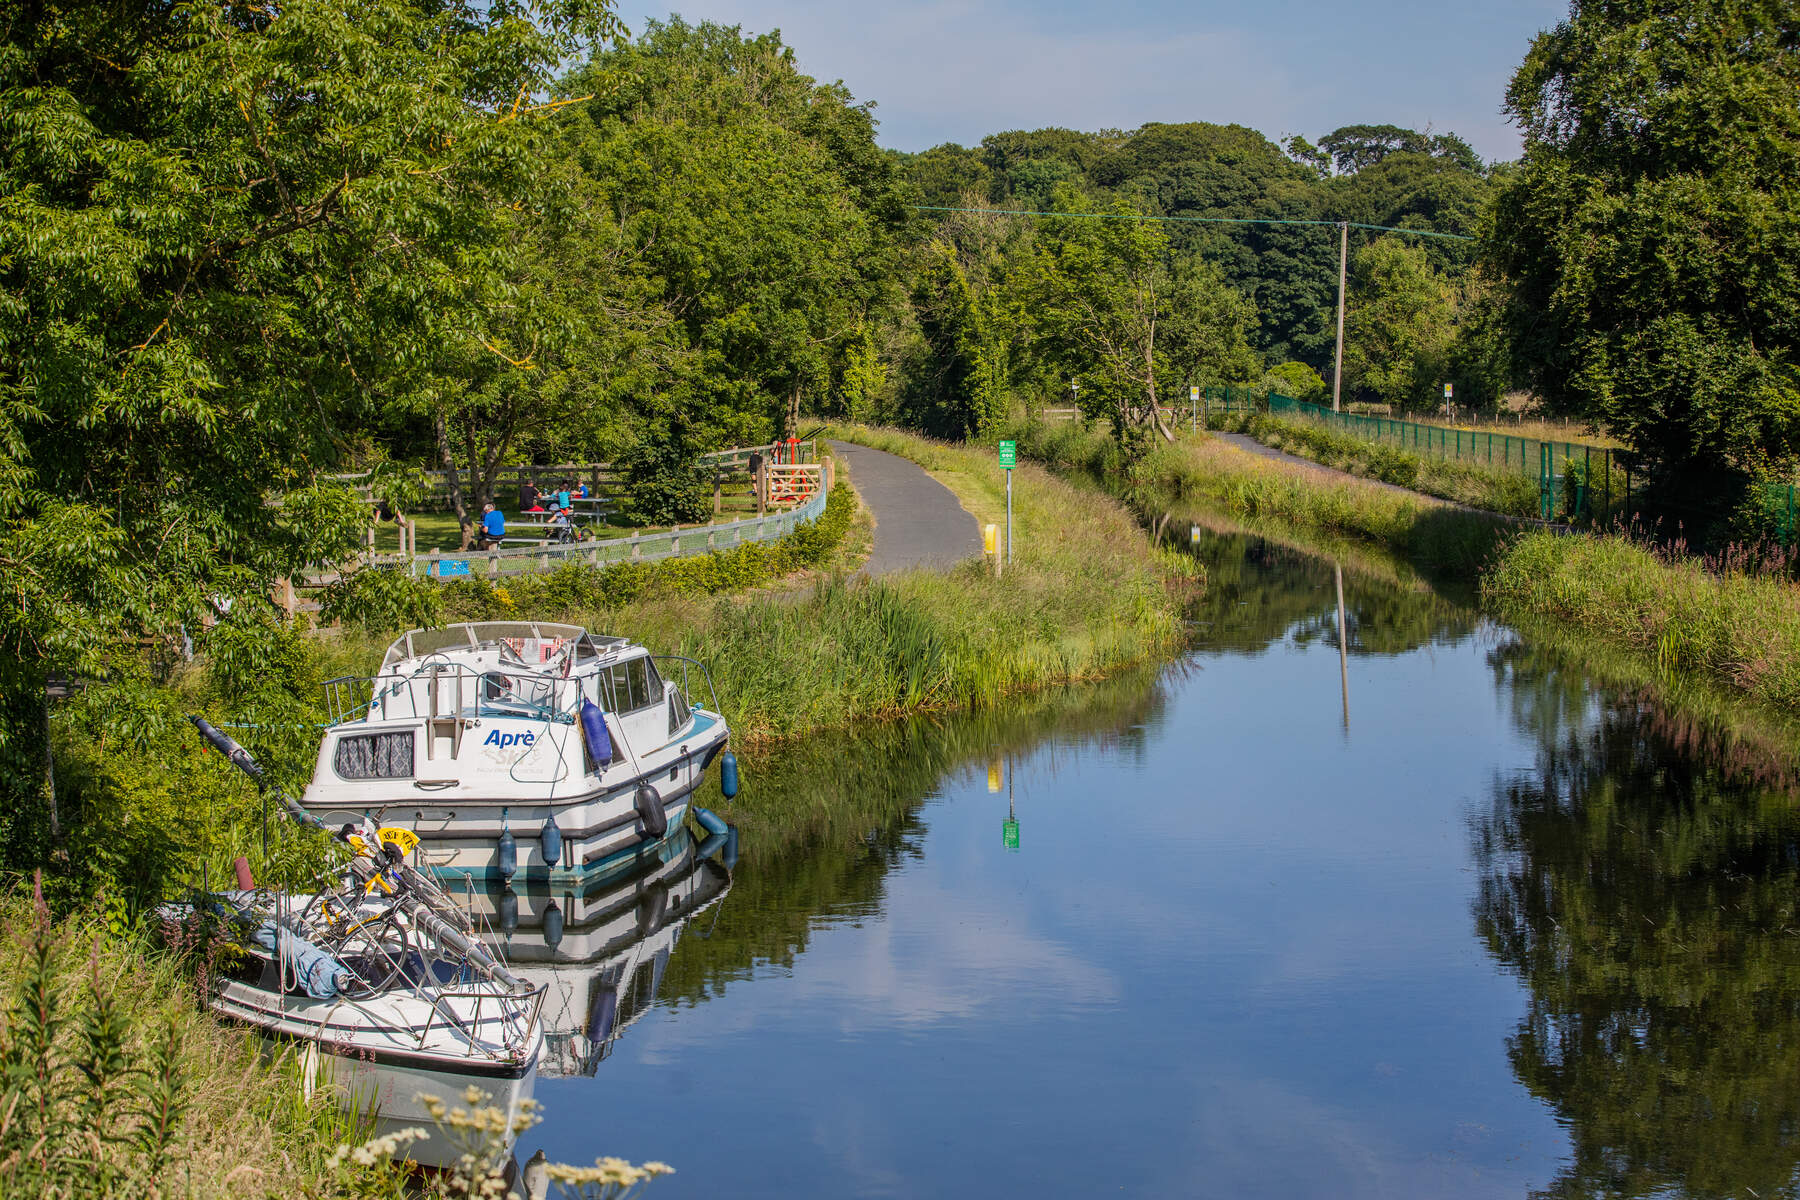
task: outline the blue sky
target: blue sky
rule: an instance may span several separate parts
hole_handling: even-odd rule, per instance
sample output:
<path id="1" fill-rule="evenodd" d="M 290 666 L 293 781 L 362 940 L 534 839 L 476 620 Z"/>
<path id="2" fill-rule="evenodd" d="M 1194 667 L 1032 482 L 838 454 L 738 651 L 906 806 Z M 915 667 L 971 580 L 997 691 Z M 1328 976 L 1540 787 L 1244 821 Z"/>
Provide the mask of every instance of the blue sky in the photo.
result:
<path id="1" fill-rule="evenodd" d="M 859 99 L 876 100 L 882 144 L 911 152 L 948 141 L 974 144 L 991 131 L 1059 125 L 1083 130 L 1196 120 L 1249 125 L 1276 139 L 1294 132 L 1313 138 L 1348 123 L 1384 123 L 1458 132 L 1488 160 L 1517 157 L 1519 138 L 1500 111 L 1504 88 L 1534 34 L 1567 15 L 1567 0 L 1491 0 L 1443 4 L 1390 0 L 1327 4 L 1316 0 L 1243 0 L 1230 4 L 1124 0 L 1104 4 L 1051 0 L 885 0 L 871 5 L 822 0 L 685 0 L 673 9 L 690 21 L 713 20 L 758 32 L 779 29 L 809 75 L 843 81 Z M 671 7 L 623 0 L 618 12 L 639 32 L 646 17 L 666 17 Z"/>

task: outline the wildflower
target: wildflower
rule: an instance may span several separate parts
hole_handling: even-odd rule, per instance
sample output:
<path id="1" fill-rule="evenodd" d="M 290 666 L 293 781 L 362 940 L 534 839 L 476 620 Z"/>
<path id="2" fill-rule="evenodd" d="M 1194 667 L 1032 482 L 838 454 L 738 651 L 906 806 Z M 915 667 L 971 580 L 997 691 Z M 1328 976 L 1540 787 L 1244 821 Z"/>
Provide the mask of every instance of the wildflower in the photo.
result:
<path id="1" fill-rule="evenodd" d="M 430 1135 L 421 1128 L 405 1128 L 370 1140 L 358 1146 L 339 1144 L 327 1159 L 327 1169 L 336 1170 L 347 1162 L 357 1166 L 368 1167 L 392 1160 L 405 1147 L 416 1141 L 425 1140 Z"/>

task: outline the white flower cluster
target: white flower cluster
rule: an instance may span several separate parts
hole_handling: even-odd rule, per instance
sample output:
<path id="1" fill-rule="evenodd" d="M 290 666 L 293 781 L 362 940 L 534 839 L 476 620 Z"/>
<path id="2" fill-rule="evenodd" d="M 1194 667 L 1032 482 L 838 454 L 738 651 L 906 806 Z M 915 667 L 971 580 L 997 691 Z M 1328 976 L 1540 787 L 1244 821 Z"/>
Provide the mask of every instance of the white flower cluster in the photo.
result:
<path id="1" fill-rule="evenodd" d="M 597 1160 L 594 1166 L 582 1167 L 564 1164 L 549 1164 L 546 1168 L 547 1177 L 567 1188 L 584 1190 L 596 1186 L 601 1196 L 618 1196 L 628 1189 L 658 1176 L 672 1174 L 674 1169 L 666 1164 L 652 1161 L 636 1166 L 621 1158 L 608 1156 Z"/>
<path id="2" fill-rule="evenodd" d="M 500 1145 L 511 1135 L 516 1136 L 539 1121 L 536 1102 L 528 1100 L 521 1102 L 517 1115 L 510 1118 L 500 1106 L 482 1104 L 490 1095 L 472 1085 L 462 1095 L 469 1107 L 452 1107 L 436 1095 L 420 1094 L 416 1097 L 434 1121 L 460 1145 Z"/>
<path id="3" fill-rule="evenodd" d="M 406 1128 L 372 1139 L 358 1146 L 340 1144 L 327 1159 L 327 1168 L 335 1170 L 347 1162 L 359 1166 L 371 1166 L 392 1160 L 396 1154 L 415 1141 L 425 1140 L 429 1135 L 425 1130 L 417 1128 Z"/>

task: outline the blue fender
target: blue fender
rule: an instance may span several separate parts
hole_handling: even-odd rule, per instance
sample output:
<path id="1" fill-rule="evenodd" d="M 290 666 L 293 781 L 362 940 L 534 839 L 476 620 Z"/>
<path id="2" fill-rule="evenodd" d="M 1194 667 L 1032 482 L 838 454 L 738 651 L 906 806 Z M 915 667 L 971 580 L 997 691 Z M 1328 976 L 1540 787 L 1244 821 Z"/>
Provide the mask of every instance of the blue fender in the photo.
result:
<path id="1" fill-rule="evenodd" d="M 598 768 L 605 768 L 613 759 L 613 749 L 605 718 L 604 712 L 591 700 L 584 698 L 580 708 L 580 721 L 587 753 Z"/>

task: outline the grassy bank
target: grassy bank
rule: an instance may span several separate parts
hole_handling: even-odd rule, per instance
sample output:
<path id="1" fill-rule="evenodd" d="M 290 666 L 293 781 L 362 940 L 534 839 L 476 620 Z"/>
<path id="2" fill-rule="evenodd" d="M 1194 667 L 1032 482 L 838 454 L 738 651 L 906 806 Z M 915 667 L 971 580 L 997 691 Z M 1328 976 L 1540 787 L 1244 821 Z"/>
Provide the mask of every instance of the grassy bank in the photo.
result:
<path id="1" fill-rule="evenodd" d="M 0 948 L 0 986 L 11 1015 L 0 1041 L 5 1070 L 0 1087 L 0 1194 L 26 1196 L 145 1196 L 178 1194 L 195 1200 L 336 1195 L 396 1195 L 395 1181 L 371 1191 L 360 1188 L 329 1158 L 340 1141 L 361 1141 L 356 1119 L 342 1115 L 323 1091 L 306 1100 L 291 1060 L 265 1064 L 254 1037 L 219 1024 L 197 1007 L 192 975 L 138 937 L 120 937 L 86 909 L 54 925 L 25 901 L 11 900 L 0 906 L 7 934 Z"/>
<path id="2" fill-rule="evenodd" d="M 1190 564 L 1151 547 L 1126 510 L 1097 492 L 1027 467 L 1015 482 L 1015 524 L 1019 534 L 1014 565 L 998 580 L 978 561 L 944 571 L 920 570 L 882 578 L 823 582 L 805 594 L 737 600 L 656 599 L 609 607 L 566 606 L 554 614 L 631 636 L 650 645 L 707 661 L 739 741 L 750 745 L 907 712 L 985 705 L 1017 692 L 1088 680 L 1170 653 L 1183 639 L 1182 608 L 1199 582 Z M 981 521 L 1004 517 L 1004 478 L 988 453 L 883 431 L 843 428 L 838 435 L 901 454 L 936 472 Z"/>
<path id="3" fill-rule="evenodd" d="M 1157 447 L 1137 462 L 1128 462 L 1105 433 L 1064 424 L 1018 430 L 1023 451 L 1061 471 L 1092 473 L 1148 513 L 1181 512 L 1186 501 L 1259 526 L 1273 521 L 1328 538 L 1346 537 L 1383 547 L 1438 578 L 1475 585 L 1485 607 L 1509 621 L 1549 626 L 1641 659 L 1670 682 L 1685 672 L 1716 683 L 1726 696 L 1777 708 L 1800 703 L 1800 592 L 1783 578 L 1710 571 L 1703 562 L 1666 553 L 1619 535 L 1571 534 L 1532 530 L 1406 493 L 1250 455 L 1209 438 Z"/>
<path id="4" fill-rule="evenodd" d="M 1459 509 L 1435 500 L 1356 479 L 1329 476 L 1309 468 L 1255 456 L 1207 437 L 1160 445 L 1135 462 L 1124 461 L 1108 434 L 1066 424 L 1040 425 L 1018 431 L 1023 451 L 1057 470 L 1095 473 L 1144 512 L 1159 512 L 1198 500 L 1241 518 L 1273 518 L 1319 532 L 1355 538 L 1389 548 L 1425 570 L 1473 578 L 1498 541 L 1505 524 L 1498 518 Z"/>
<path id="5" fill-rule="evenodd" d="M 1482 578 L 1483 602 L 1505 617 L 1538 619 L 1617 644 L 1650 658 L 1662 672 L 1694 671 L 1720 680 L 1737 693 L 1763 704 L 1790 708 L 1800 702 L 1800 593 L 1786 580 L 1739 574 L 1713 574 L 1697 561 L 1675 558 L 1620 536 L 1561 536 L 1534 531 L 1511 540 L 1494 559 Z"/>
<path id="6" fill-rule="evenodd" d="M 1416 491 L 1457 504 L 1516 517 L 1536 518 L 1539 514 L 1540 497 L 1536 480 L 1515 469 L 1510 471 L 1412 453 L 1400 448 L 1383 445 L 1302 420 L 1285 420 L 1260 413 L 1224 416 L 1221 427 L 1246 434 L 1261 443 L 1336 470 Z"/>

